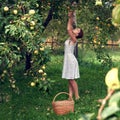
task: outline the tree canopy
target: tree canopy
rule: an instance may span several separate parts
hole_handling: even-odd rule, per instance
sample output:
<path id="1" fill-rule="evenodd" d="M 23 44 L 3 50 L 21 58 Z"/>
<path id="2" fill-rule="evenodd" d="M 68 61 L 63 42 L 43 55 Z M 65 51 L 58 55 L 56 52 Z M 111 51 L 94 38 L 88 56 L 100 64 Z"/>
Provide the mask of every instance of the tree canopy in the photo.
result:
<path id="1" fill-rule="evenodd" d="M 25 61 L 26 52 L 30 59 L 30 63 L 33 65 L 30 69 L 30 74 L 34 77 L 34 81 L 40 84 L 42 80 L 46 80 L 45 72 L 42 68 L 49 60 L 49 49 L 45 45 L 46 38 L 50 36 L 56 36 L 58 41 L 63 42 L 66 37 L 66 27 L 68 16 L 68 10 L 75 10 L 77 18 L 77 27 L 81 27 L 84 32 L 84 41 L 88 41 L 88 47 L 91 43 L 93 44 L 92 48 L 96 51 L 97 58 L 104 64 L 111 64 L 111 60 L 108 54 L 104 53 L 105 47 L 104 47 L 109 39 L 113 39 L 115 33 L 119 29 L 115 27 L 112 20 L 112 11 L 116 4 L 113 0 L 102 0 L 102 4 L 95 3 L 98 1 L 93 0 L 89 1 L 89 0 L 45 0 L 5 0 L 4 2 L 0 0 L 0 18 L 1 22 L 0 27 L 0 67 L 1 81 L 3 81 L 6 74 L 10 77 L 10 81 L 12 88 L 16 88 L 15 85 L 15 80 L 12 73 L 14 69 L 14 67 L 18 65 L 21 61 Z M 76 5 L 73 6 L 72 2 L 76 2 Z M 116 22 L 119 23 L 115 18 L 114 23 Z M 113 13 L 113 17 L 115 16 Z"/>

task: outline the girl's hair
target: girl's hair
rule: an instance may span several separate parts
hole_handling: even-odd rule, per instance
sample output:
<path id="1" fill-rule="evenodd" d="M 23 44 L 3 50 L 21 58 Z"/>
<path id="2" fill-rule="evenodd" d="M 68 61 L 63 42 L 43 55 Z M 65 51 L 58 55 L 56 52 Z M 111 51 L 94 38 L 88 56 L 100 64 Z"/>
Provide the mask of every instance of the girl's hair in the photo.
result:
<path id="1" fill-rule="evenodd" d="M 81 28 L 80 31 L 78 34 L 79 35 L 75 37 L 77 38 L 82 38 L 83 36 L 83 30 Z"/>

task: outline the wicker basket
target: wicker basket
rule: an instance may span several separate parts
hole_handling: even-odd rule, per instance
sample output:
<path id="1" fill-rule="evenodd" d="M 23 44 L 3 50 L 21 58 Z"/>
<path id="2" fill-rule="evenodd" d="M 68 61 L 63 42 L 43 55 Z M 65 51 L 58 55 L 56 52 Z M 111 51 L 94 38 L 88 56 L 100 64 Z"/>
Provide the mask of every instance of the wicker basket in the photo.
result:
<path id="1" fill-rule="evenodd" d="M 74 112 L 74 102 L 72 98 L 72 97 L 69 96 L 70 99 L 69 100 L 55 101 L 56 97 L 61 94 L 65 94 L 69 95 L 69 94 L 65 92 L 61 92 L 57 94 L 54 98 L 52 102 L 53 111 L 58 115 L 62 115 L 66 114 L 70 112 Z"/>

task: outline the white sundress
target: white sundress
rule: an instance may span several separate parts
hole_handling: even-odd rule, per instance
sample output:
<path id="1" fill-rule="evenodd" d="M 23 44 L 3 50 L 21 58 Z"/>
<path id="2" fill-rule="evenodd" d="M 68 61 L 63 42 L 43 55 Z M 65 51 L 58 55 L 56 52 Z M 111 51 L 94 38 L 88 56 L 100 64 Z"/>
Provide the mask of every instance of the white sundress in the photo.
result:
<path id="1" fill-rule="evenodd" d="M 76 79 L 80 77 L 79 70 L 78 62 L 75 56 L 74 55 L 74 49 L 76 45 L 77 44 L 72 43 L 74 44 L 70 44 L 70 41 L 72 40 L 69 39 L 65 41 L 64 56 L 64 60 L 62 74 L 62 78 L 67 79 Z"/>

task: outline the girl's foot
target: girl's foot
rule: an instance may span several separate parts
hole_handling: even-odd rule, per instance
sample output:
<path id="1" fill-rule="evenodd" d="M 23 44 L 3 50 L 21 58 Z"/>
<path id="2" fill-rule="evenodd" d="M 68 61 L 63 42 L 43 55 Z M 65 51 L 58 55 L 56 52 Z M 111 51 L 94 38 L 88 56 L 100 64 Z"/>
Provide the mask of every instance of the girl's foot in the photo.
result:
<path id="1" fill-rule="evenodd" d="M 68 100 L 70 100 L 70 101 L 74 99 L 71 97 L 69 97 Z"/>
<path id="2" fill-rule="evenodd" d="M 75 100 L 79 100 L 80 98 L 80 96 L 79 96 L 75 98 Z"/>

